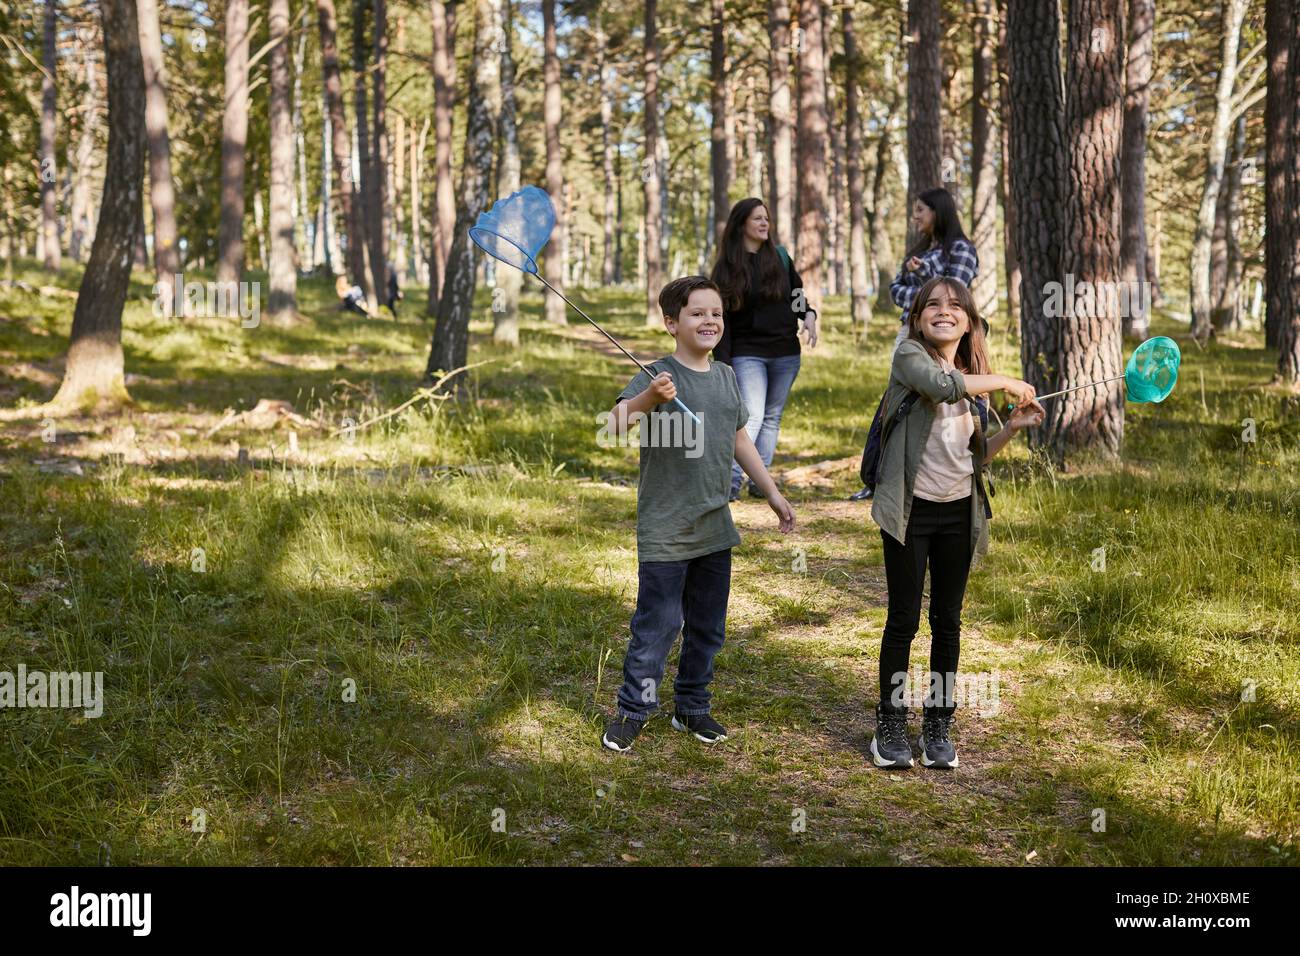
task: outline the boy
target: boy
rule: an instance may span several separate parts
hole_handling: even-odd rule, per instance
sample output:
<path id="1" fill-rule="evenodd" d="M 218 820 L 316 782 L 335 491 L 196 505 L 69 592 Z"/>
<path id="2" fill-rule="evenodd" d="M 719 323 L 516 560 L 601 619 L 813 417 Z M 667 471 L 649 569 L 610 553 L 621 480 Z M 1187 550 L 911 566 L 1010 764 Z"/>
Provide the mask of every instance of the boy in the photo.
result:
<path id="1" fill-rule="evenodd" d="M 641 421 L 637 532 L 639 589 L 615 716 L 601 736 L 604 747 L 626 752 L 656 708 L 667 657 L 680 629 L 683 639 L 674 691 L 675 713 L 671 725 L 709 744 L 726 740 L 726 730 L 709 714 L 713 662 L 724 641 L 732 548 L 740 543 L 728 506 L 732 458 L 744 468 L 778 517 L 780 530 L 787 534 L 795 525 L 793 510 L 775 486 L 745 429 L 748 416 L 732 368 L 707 357 L 723 332 L 723 306 L 718 288 L 704 276 L 689 276 L 669 282 L 658 298 L 666 329 L 677 341 L 674 353 L 648 366 L 654 378 L 642 371 L 626 386 L 610 415 L 614 433 L 622 437 L 632 419 Z M 672 401 L 679 396 L 701 422 L 697 425 Z"/>

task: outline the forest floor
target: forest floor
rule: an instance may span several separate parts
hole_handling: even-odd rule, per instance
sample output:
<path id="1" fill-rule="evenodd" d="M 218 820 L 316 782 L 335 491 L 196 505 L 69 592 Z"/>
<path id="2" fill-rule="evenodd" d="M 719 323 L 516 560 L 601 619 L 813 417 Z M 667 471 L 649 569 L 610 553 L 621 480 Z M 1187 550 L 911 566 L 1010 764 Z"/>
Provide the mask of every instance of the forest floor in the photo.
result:
<path id="1" fill-rule="evenodd" d="M 597 347 L 583 323 L 548 327 L 530 288 L 519 351 L 493 346 L 487 292 L 475 311 L 466 399 L 417 405 L 373 427 L 334 433 L 348 419 L 360 424 L 414 395 L 424 368 L 432 325 L 419 318 L 422 290 L 411 290 L 400 321 L 342 315 L 323 280 L 302 283 L 303 321 L 288 330 L 209 317 L 172 321 L 151 316 L 146 277 L 137 273 L 125 319 L 126 381 L 135 404 L 120 414 L 0 423 L 0 670 L 104 672 L 103 716 L 53 709 L 0 709 L 0 863 L 61 864 L 1250 864 L 1300 864 L 1300 407 L 1268 385 L 1272 360 L 1253 331 L 1199 349 L 1164 316 L 1154 326 L 1184 346 L 1180 386 L 1163 405 L 1128 405 L 1123 462 L 1051 471 L 1019 441 L 995 462 L 991 553 L 972 576 L 964 611 L 962 672 L 997 677 L 997 708 L 960 710 L 954 733 L 962 764 L 954 771 L 877 772 L 867 756 L 885 593 L 879 534 L 865 506 L 848 502 L 868 420 L 885 382 L 894 320 L 881 316 L 855 348 L 843 299 L 832 299 L 787 407 L 774 469 L 797 513 L 797 531 L 782 537 L 766 504 L 746 497 L 732 507 L 744 541 L 735 553 L 727 642 L 716 663 L 715 710 L 732 737 L 711 749 L 654 718 L 629 755 L 602 750 L 597 737 L 612 706 L 636 590 L 635 447 L 602 447 L 597 422 L 635 370 Z M 26 262 L 23 287 L 0 288 L 0 408 L 33 406 L 51 397 L 59 381 L 79 271 L 45 279 Z M 641 295 L 614 289 L 576 294 L 640 355 L 670 351 L 666 333 L 643 328 Z M 994 367 L 1013 372 L 1019 349 L 996 319 Z M 912 666 L 929 662 L 925 616 Z M 293 405 L 249 414 L 262 398 Z M 1258 440 L 1241 441 L 1249 417 Z"/>

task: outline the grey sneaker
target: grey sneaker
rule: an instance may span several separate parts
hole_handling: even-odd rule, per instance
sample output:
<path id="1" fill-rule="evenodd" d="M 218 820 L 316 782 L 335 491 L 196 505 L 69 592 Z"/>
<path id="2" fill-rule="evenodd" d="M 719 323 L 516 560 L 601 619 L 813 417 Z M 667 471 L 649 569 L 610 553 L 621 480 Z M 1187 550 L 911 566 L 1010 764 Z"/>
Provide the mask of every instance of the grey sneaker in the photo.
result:
<path id="1" fill-rule="evenodd" d="M 909 768 L 913 766 L 913 760 L 910 742 L 907 735 L 907 708 L 883 704 L 878 704 L 876 708 L 876 729 L 870 747 L 873 763 L 879 768 Z"/>
<path id="2" fill-rule="evenodd" d="M 644 727 L 645 721 L 636 720 L 619 715 L 608 723 L 602 737 L 602 745 L 606 748 L 620 752 L 625 752 L 630 750 L 635 739 Z"/>
<path id="3" fill-rule="evenodd" d="M 673 728 L 680 731 L 690 731 L 700 741 L 711 744 L 727 740 L 727 730 L 707 713 L 696 715 L 685 715 L 675 714 L 672 720 Z"/>
<path id="4" fill-rule="evenodd" d="M 954 708 L 950 707 L 925 707 L 924 711 L 921 736 L 918 740 L 922 763 L 926 768 L 945 769 L 956 768 L 959 764 L 957 753 L 949 738 Z"/>

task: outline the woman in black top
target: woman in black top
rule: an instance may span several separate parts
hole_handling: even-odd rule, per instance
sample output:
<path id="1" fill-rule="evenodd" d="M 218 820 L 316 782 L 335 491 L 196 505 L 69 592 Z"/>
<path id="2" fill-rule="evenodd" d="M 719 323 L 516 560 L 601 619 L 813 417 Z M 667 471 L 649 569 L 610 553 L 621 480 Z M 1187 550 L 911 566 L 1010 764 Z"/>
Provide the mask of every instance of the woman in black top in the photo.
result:
<path id="1" fill-rule="evenodd" d="M 786 249 L 774 243 L 769 212 L 762 199 L 750 198 L 739 201 L 730 212 L 711 277 L 722 293 L 725 312 L 723 334 L 713 353 L 716 360 L 732 365 L 749 415 L 746 430 L 767 467 L 771 466 L 784 407 L 801 362 L 800 330 L 806 332 L 810 349 L 817 342 L 817 313 L 808 306 L 801 280 Z M 738 497 L 743 475 L 738 464 L 733 463 L 731 501 Z M 756 487 L 750 483 L 750 495 L 760 497 Z"/>

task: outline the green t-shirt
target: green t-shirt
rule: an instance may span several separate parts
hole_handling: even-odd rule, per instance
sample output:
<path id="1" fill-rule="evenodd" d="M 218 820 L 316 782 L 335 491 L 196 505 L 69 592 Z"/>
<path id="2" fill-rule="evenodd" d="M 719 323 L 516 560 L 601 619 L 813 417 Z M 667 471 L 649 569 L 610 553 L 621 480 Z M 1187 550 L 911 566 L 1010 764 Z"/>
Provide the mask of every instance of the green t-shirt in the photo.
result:
<path id="1" fill-rule="evenodd" d="M 679 398 L 701 420 L 698 426 L 673 402 L 657 404 L 639 424 L 640 462 L 637 502 L 638 561 L 670 561 L 685 560 L 741 544 L 730 513 L 729 493 L 736 434 L 749 417 L 731 366 L 713 361 L 707 373 L 688 368 L 670 355 L 647 366 L 652 374 L 638 373 L 619 396 L 619 400 L 634 398 L 648 387 L 653 377 L 664 371 L 670 372 Z"/>

